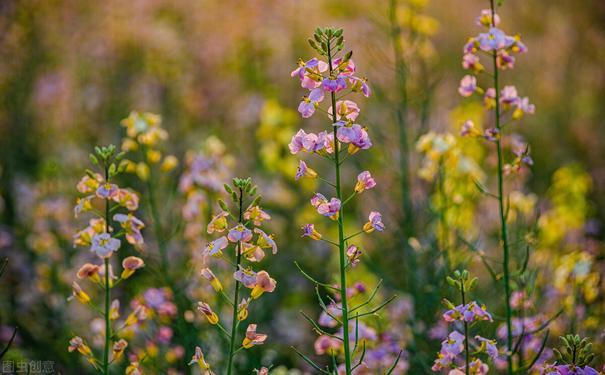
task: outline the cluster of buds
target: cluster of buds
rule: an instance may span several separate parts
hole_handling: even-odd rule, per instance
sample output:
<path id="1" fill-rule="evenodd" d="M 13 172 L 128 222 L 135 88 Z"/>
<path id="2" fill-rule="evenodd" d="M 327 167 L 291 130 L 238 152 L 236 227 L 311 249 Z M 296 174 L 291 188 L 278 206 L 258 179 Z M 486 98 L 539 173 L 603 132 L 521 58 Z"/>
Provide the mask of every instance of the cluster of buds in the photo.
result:
<path id="1" fill-rule="evenodd" d="M 592 343 L 586 338 L 581 339 L 579 335 L 574 335 L 568 334 L 559 338 L 563 346 L 561 350 L 557 349 L 553 349 L 556 359 L 556 364 L 548 364 L 541 370 L 541 374 L 546 375 L 569 375 L 573 374 L 590 375 L 600 375 L 605 373 L 605 367 L 604 365 L 601 372 L 590 366 L 589 366 L 594 359 L 595 355 L 592 350 Z"/>
<path id="2" fill-rule="evenodd" d="M 137 162 L 129 161 L 125 163 L 127 167 L 125 171 L 135 173 L 143 181 L 149 180 L 152 166 L 158 166 L 162 172 L 166 172 L 171 171 L 178 166 L 178 159 L 173 155 L 164 155 L 161 148 L 161 143 L 165 141 L 168 137 L 168 133 L 162 127 L 162 121 L 161 116 L 151 113 L 140 113 L 132 111 L 129 116 L 121 121 L 121 125 L 126 128 L 126 137 L 123 139 L 121 147 L 123 152 L 129 152 L 140 151 L 142 155 L 141 160 Z"/>
<path id="3" fill-rule="evenodd" d="M 70 341 L 69 352 L 77 350 L 97 369 L 107 373 L 110 341 L 113 340 L 112 363 L 119 361 L 129 343 L 118 335 L 122 329 L 135 323 L 145 314 L 141 311 L 135 311 L 128 317 L 120 329 L 115 331 L 111 329 L 111 322 L 119 318 L 119 301 L 114 299 L 109 306 L 110 290 L 118 283 L 131 277 L 136 271 L 144 266 L 144 260 L 133 255 L 122 259 L 122 272 L 118 278 L 114 274 L 110 262 L 113 255 L 122 245 L 121 237 L 134 247 L 142 246 L 144 242 L 141 230 L 145 225 L 134 214 L 138 207 L 139 196 L 130 189 L 122 189 L 112 180 L 124 170 L 124 164 L 120 162 L 124 154 L 117 154 L 115 146 L 111 145 L 106 147 L 96 147 L 90 158 L 95 167 L 99 168 L 101 173 L 87 170 L 85 175 L 77 185 L 77 189 L 84 197 L 79 198 L 75 210 L 76 216 L 86 212 L 94 216 L 89 221 L 89 226 L 74 235 L 74 245 L 88 247 L 92 253 L 102 260 L 103 264 L 86 263 L 80 267 L 77 273 L 78 280 L 87 280 L 104 290 L 105 296 L 105 334 L 105 353 L 102 361 L 97 359 L 90 348 L 85 344 L 82 338 L 76 336 Z M 100 312 L 90 295 L 74 280 L 72 287 L 72 298 L 96 311 Z"/>
<path id="4" fill-rule="evenodd" d="M 485 338 L 476 334 L 473 340 L 469 335 L 470 325 L 480 321 L 494 321 L 484 306 L 474 301 L 466 302 L 467 294 L 476 287 L 478 281 L 477 277 L 469 278 L 469 273 L 465 270 L 461 271 L 455 270 L 453 277 L 447 277 L 448 284 L 457 289 L 461 296 L 462 303 L 457 306 L 445 298 L 443 303 L 449 308 L 443 315 L 443 320 L 454 327 L 447 337 L 441 344 L 441 348 L 433 365 L 432 370 L 438 373 L 444 369 L 451 369 L 449 374 L 456 375 L 470 374 L 485 375 L 489 372 L 489 366 L 476 355 L 483 353 L 493 360 L 497 359 L 498 351 L 495 340 Z M 475 351 L 470 352 L 471 345 Z M 461 360 L 464 354 L 465 361 Z"/>
<path id="5" fill-rule="evenodd" d="M 509 36 L 497 27 L 500 22 L 499 16 L 491 10 L 487 9 L 482 11 L 476 22 L 478 26 L 487 28 L 488 31 L 471 38 L 465 45 L 463 50 L 464 54 L 462 64 L 463 68 L 472 72 L 462 78 L 458 91 L 462 96 L 467 97 L 477 94 L 482 96 L 485 108 L 489 110 L 498 109 L 497 116 L 502 117 L 508 116 L 509 120 L 498 126 L 481 130 L 476 127 L 472 120 L 468 120 L 462 125 L 461 134 L 464 136 L 485 138 L 486 140 L 494 142 L 500 140 L 502 128 L 508 123 L 519 120 L 526 114 L 534 114 L 535 106 L 529 102 L 529 98 L 520 96 L 515 86 L 509 85 L 505 86 L 497 93 L 495 87 L 483 88 L 478 85 L 477 75 L 485 72 L 485 67 L 480 61 L 479 53 L 483 53 L 489 56 L 495 57 L 495 70 L 502 70 L 514 68 L 515 54 L 527 52 L 527 48 L 522 42 L 519 36 Z M 517 157 L 514 163 L 508 167 L 509 172 L 517 171 L 521 163 L 533 165 L 529 154 L 529 146 L 521 147 L 522 151 L 514 151 Z"/>
<path id="6" fill-rule="evenodd" d="M 260 207 L 261 198 L 250 178 L 244 179 L 234 178 L 231 185 L 225 184 L 224 189 L 236 208 L 232 210 L 226 202 L 219 199 L 220 212 L 213 216 L 206 228 L 208 234 L 222 234 L 220 237 L 208 243 L 203 250 L 203 255 L 208 259 L 221 260 L 234 267 L 234 298 L 228 297 L 223 284 L 208 266 L 201 270 L 201 275 L 211 286 L 215 292 L 233 306 L 233 318 L 230 332 L 224 327 L 219 316 L 208 303 L 199 301 L 196 308 L 207 320 L 210 324 L 218 327 L 221 333 L 226 335 L 232 344 L 228 358 L 230 370 L 234 355 L 241 349 L 248 349 L 264 343 L 268 335 L 256 333 L 257 324 L 249 324 L 239 349 L 234 348 L 236 337 L 240 323 L 248 319 L 250 304 L 264 294 L 274 292 L 277 282 L 264 270 L 255 270 L 256 266 L 265 258 L 267 252 L 277 254 L 277 247 L 273 234 L 268 234 L 260 228 L 271 216 Z M 204 359 L 200 348 L 196 348 L 196 353 L 190 364 L 198 364 L 202 370 L 210 373 L 210 367 Z M 250 291 L 246 297 L 240 289 L 241 285 Z M 234 252 L 226 252 L 230 247 Z"/>

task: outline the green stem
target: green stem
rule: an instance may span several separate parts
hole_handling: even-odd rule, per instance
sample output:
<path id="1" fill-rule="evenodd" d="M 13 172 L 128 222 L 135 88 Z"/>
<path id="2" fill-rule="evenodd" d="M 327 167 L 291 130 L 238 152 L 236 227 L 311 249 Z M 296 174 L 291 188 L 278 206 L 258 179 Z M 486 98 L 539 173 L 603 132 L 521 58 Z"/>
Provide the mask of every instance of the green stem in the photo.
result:
<path id="1" fill-rule="evenodd" d="M 105 311 L 104 315 L 105 321 L 105 340 L 103 360 L 103 374 L 108 375 L 109 373 L 109 351 L 111 334 L 110 317 L 110 281 L 109 262 L 109 258 L 104 258 L 105 276 Z M 105 232 L 109 234 L 110 206 L 109 199 L 105 199 Z M 105 181 L 109 184 L 109 168 L 106 161 L 104 168 L 105 176 Z"/>
<path id="2" fill-rule="evenodd" d="M 231 375 L 233 370 L 233 361 L 234 355 L 240 350 L 235 350 L 235 346 L 236 332 L 238 324 L 238 306 L 239 296 L 240 282 L 236 280 L 235 285 L 235 290 L 233 302 L 233 311 L 231 332 L 230 339 L 230 346 L 228 360 L 228 375 Z M 243 191 L 240 187 L 239 192 L 239 223 L 243 223 Z M 236 273 L 239 269 L 239 266 L 241 262 L 241 242 L 238 242 L 237 247 L 237 251 L 235 269 Z"/>
<path id="3" fill-rule="evenodd" d="M 466 375 L 470 375 L 470 357 L 469 342 L 468 327 L 468 323 L 465 319 L 464 324 L 465 346 L 465 365 L 466 363 L 465 371 Z M 464 286 L 464 282 L 465 281 L 461 280 L 461 291 L 462 305 L 465 306 L 466 304 L 466 299 Z"/>
<path id="4" fill-rule="evenodd" d="M 498 192 L 499 210 L 501 226 L 501 238 L 503 249 L 503 266 L 506 313 L 507 339 L 507 347 L 508 351 L 507 360 L 507 374 L 513 375 L 513 363 L 512 352 L 513 348 L 512 325 L 511 321 L 512 315 L 512 311 L 510 303 L 510 288 L 509 254 L 508 231 L 504 204 L 503 183 L 504 174 L 503 171 L 504 164 L 501 137 L 500 133 L 496 141 L 498 161 Z M 496 127 L 500 132 L 500 103 L 499 80 L 498 81 L 499 72 L 497 64 L 497 54 L 494 50 L 492 54 L 494 77 L 495 101 L 495 123 Z M 492 26 L 495 27 L 495 11 L 494 0 L 490 0 L 492 16 Z"/>
<path id="5" fill-rule="evenodd" d="M 349 338 L 348 313 L 346 283 L 346 265 L 345 246 L 343 218 L 344 214 L 342 204 L 338 214 L 339 254 L 340 290 L 342 309 L 343 332 L 345 365 L 346 373 L 348 375 L 352 374 L 350 346 Z M 337 198 L 341 200 L 342 193 L 341 191 L 340 168 L 340 145 L 337 136 L 337 126 L 333 125 L 334 145 L 335 185 Z M 327 42 L 328 46 L 328 62 L 330 74 L 333 74 L 331 44 Z M 331 100 L 332 108 L 336 109 L 336 97 L 334 92 L 331 92 Z M 337 121 L 336 114 L 336 110 L 333 110 L 332 119 L 334 125 Z"/>
<path id="6" fill-rule="evenodd" d="M 412 295 L 416 298 L 416 286 L 414 272 L 416 268 L 415 253 L 409 248 L 408 239 L 413 236 L 414 228 L 414 213 L 410 194 L 411 190 L 410 183 L 409 156 L 410 152 L 409 148 L 409 138 L 407 125 L 408 101 L 407 86 L 406 65 L 403 55 L 403 47 L 401 39 L 401 29 L 397 20 L 397 0 L 390 0 L 389 7 L 389 17 L 395 64 L 395 70 L 397 90 L 398 94 L 396 107 L 396 119 L 399 131 L 399 137 L 400 159 L 399 163 L 400 173 L 400 188 L 402 196 L 402 208 L 404 216 L 400 225 L 402 232 L 401 241 L 401 246 L 403 253 L 405 272 L 407 278 L 406 283 Z"/>

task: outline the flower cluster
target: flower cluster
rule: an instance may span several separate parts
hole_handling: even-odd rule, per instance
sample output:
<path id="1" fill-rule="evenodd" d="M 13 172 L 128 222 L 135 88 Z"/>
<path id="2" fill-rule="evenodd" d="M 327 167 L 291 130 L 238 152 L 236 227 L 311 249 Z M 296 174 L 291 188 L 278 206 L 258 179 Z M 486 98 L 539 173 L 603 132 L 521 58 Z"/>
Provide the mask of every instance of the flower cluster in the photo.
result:
<path id="1" fill-rule="evenodd" d="M 127 164 L 127 172 L 135 172 L 140 179 L 144 181 L 150 178 L 151 166 L 159 165 L 160 170 L 165 172 L 173 170 L 178 164 L 178 159 L 173 155 L 163 155 L 160 144 L 168 138 L 168 133 L 161 127 L 162 121 L 161 116 L 151 113 L 140 113 L 132 111 L 129 116 L 121 121 L 121 125 L 126 128 L 126 136 L 122 142 L 122 151 L 127 152 L 140 151 L 142 155 L 141 159 L 138 163 L 131 162 Z"/>
<path id="2" fill-rule="evenodd" d="M 352 359 L 360 341 L 365 343 L 368 337 L 360 337 L 359 330 L 366 331 L 363 324 L 356 321 L 355 327 L 351 327 L 349 312 L 349 289 L 346 284 L 346 270 L 358 264 L 362 255 L 360 247 L 350 241 L 359 234 L 385 231 L 381 213 L 374 211 L 369 213 L 368 220 L 357 233 L 347 236 L 344 232 L 344 208 L 349 201 L 366 190 L 376 187 L 376 182 L 369 171 L 364 171 L 359 174 L 349 197 L 343 200 L 343 194 L 340 178 L 340 169 L 345 158 L 360 151 L 369 149 L 372 145 L 367 128 L 357 123 L 361 111 L 357 103 L 346 98 L 349 94 L 360 93 L 367 98 L 372 93 L 366 79 L 358 76 L 351 52 L 338 56 L 344 48 L 343 30 L 329 28 L 323 29 L 317 28 L 309 44 L 328 61 L 317 58 L 313 58 L 305 62 L 301 60 L 291 76 L 299 79 L 302 87 L 310 90 L 299 105 L 298 110 L 304 119 L 310 117 L 319 109 L 327 115 L 330 126 L 329 130 L 313 133 L 301 129 L 292 137 L 289 147 L 291 154 L 309 153 L 319 155 L 333 162 L 337 180 L 333 183 L 319 177 L 318 172 L 301 159 L 294 178 L 320 179 L 335 189 L 335 196 L 327 196 L 316 192 L 309 201 L 319 215 L 337 222 L 339 236 L 338 241 L 327 240 L 316 228 L 314 224 L 305 224 L 302 228 L 302 236 L 324 241 L 338 247 L 340 263 L 339 267 L 341 286 L 333 288 L 340 293 L 338 301 L 328 305 L 320 300 L 323 311 L 318 324 L 332 328 L 340 327 L 340 332 L 336 335 L 329 334 L 313 322 L 320 335 L 315 344 L 316 353 L 335 356 L 337 352 L 344 352 L 344 362 L 337 371 L 348 374 L 352 372 Z M 353 329 L 358 333 L 353 343 L 354 349 L 350 348 L 351 337 L 348 332 Z M 322 109 L 321 105 L 325 98 L 329 103 L 327 109 Z M 311 361 L 300 352 L 300 356 L 307 361 Z"/>
<path id="3" fill-rule="evenodd" d="M 554 349 L 556 360 L 556 364 L 548 364 L 543 367 L 541 371 L 541 375 L 600 375 L 605 373 L 605 366 L 601 367 L 603 371 L 599 371 L 589 365 L 595 359 L 595 355 L 592 350 L 592 345 L 587 338 L 581 339 L 579 335 L 567 335 L 559 337 L 563 346 L 562 350 Z"/>
<path id="4" fill-rule="evenodd" d="M 89 225 L 74 236 L 74 245 L 88 247 L 92 253 L 102 260 L 102 264 L 84 263 L 77 272 L 77 278 L 82 281 L 87 280 L 96 285 L 104 291 L 105 299 L 101 334 L 104 345 L 103 359 L 98 359 L 81 337 L 76 336 L 70 340 L 69 351 L 79 351 L 94 368 L 106 374 L 110 373 L 108 367 L 110 363 L 118 363 L 129 343 L 122 336 L 127 328 L 146 318 L 145 307 L 137 307 L 115 331 L 110 324 L 120 318 L 120 300 L 113 300 L 110 305 L 110 293 L 112 288 L 120 282 L 129 278 L 139 269 L 145 266 L 143 260 L 135 256 L 124 257 L 122 261 L 122 272 L 118 278 L 114 275 L 111 263 L 112 255 L 122 247 L 122 238 L 136 248 L 141 246 L 144 242 L 141 231 L 145 224 L 133 214 L 138 208 L 139 196 L 130 189 L 120 188 L 113 180 L 123 169 L 124 164 L 118 164 L 122 158 L 122 154 L 116 154 L 116 147 L 111 145 L 106 147 L 97 147 L 94 154 L 90 155 L 91 162 L 101 170 L 102 174 L 88 170 L 86 174 L 77 185 L 77 190 L 85 196 L 78 199 L 74 212 L 76 216 L 88 212 L 94 217 L 89 220 Z M 100 313 L 92 298 L 75 280 L 72 285 L 72 298 Z M 110 360 L 110 345 L 113 340 L 113 349 Z"/>
<path id="5" fill-rule="evenodd" d="M 495 57 L 495 70 L 502 70 L 514 68 L 515 54 L 527 52 L 527 48 L 522 42 L 519 36 L 509 36 L 497 27 L 500 21 L 499 16 L 491 10 L 483 10 L 477 20 L 476 24 L 489 30 L 472 38 L 464 45 L 463 68 L 472 72 L 462 78 L 458 90 L 463 97 L 469 97 L 475 94 L 482 95 L 484 106 L 489 110 L 497 109 L 499 118 L 497 126 L 480 131 L 471 120 L 464 121 L 461 131 L 462 136 L 481 137 L 493 142 L 500 139 L 504 126 L 510 122 L 519 120 L 526 114 L 534 114 L 535 106 L 529 102 L 529 98 L 520 96 L 515 86 L 509 85 L 499 89 L 493 87 L 483 88 L 478 84 L 477 75 L 485 72 L 485 67 L 480 61 L 478 53 L 483 53 Z M 508 173 L 518 171 L 522 163 L 532 166 L 533 162 L 529 154 L 529 146 L 521 144 L 511 145 L 515 158 L 513 162 L 505 167 Z M 505 116 L 509 117 L 508 121 L 500 123 L 500 120 L 505 120 Z"/>
<path id="6" fill-rule="evenodd" d="M 468 271 L 454 271 L 454 277 L 447 277 L 448 283 L 460 292 L 462 304 L 456 306 L 446 299 L 445 303 L 449 309 L 443 315 L 443 320 L 455 327 L 441 344 L 441 348 L 431 370 L 438 372 L 450 368 L 449 374 L 477 374 L 486 375 L 490 367 L 475 355 L 483 353 L 494 361 L 498 356 L 498 351 L 495 340 L 489 339 L 476 335 L 473 340 L 469 334 L 469 326 L 479 321 L 493 321 L 485 306 L 479 304 L 475 301 L 466 302 L 467 295 L 477 284 L 477 278 L 469 279 Z M 471 344 L 475 351 L 470 352 Z"/>
<path id="7" fill-rule="evenodd" d="M 277 282 L 264 270 L 255 270 L 255 266 L 265 258 L 267 252 L 277 254 L 277 247 L 273 234 L 268 234 L 259 227 L 272 217 L 259 206 L 260 196 L 256 194 L 257 187 L 253 186 L 250 178 L 244 179 L 234 178 L 232 186 L 224 185 L 225 190 L 237 208 L 232 211 L 224 201 L 218 200 L 221 211 L 212 218 L 206 228 L 208 234 L 222 234 L 220 237 L 208 243 L 203 250 L 204 255 L 210 259 L 219 259 L 234 267 L 233 277 L 234 285 L 234 297 L 227 296 L 224 285 L 209 267 L 201 269 L 201 275 L 209 283 L 216 293 L 225 299 L 232 307 L 231 330 L 227 330 L 219 316 L 208 303 L 199 301 L 196 309 L 210 324 L 215 326 L 230 340 L 230 349 L 227 359 L 228 363 L 225 367 L 231 374 L 235 354 L 242 349 L 248 349 L 264 343 L 267 338 L 267 334 L 257 333 L 257 324 L 249 324 L 238 348 L 235 347 L 239 325 L 248 318 L 250 305 L 264 294 L 274 292 Z M 210 366 L 204 359 L 201 349 L 198 347 L 190 364 L 198 364 L 203 371 L 210 373 Z M 240 286 L 247 288 L 250 292 L 246 297 Z M 226 253 L 227 248 L 232 248 L 233 252 Z M 234 220 L 234 224 L 229 223 Z"/>

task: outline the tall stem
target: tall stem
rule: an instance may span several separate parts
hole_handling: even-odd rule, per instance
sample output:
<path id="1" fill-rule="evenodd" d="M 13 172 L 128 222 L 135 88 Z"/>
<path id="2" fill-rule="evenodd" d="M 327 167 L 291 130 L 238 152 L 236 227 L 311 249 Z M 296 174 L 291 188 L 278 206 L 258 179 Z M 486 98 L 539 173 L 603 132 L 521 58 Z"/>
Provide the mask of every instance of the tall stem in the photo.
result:
<path id="1" fill-rule="evenodd" d="M 499 80 L 498 78 L 499 72 L 497 64 L 497 52 L 493 51 L 492 55 L 495 96 L 495 124 L 498 131 L 499 135 L 496 141 L 498 161 L 498 192 L 499 210 L 501 226 L 501 238 L 503 249 L 503 264 L 504 284 L 506 303 L 507 348 L 508 349 L 507 362 L 507 372 L 509 375 L 513 373 L 513 361 L 512 352 L 513 348 L 512 325 L 511 321 L 512 315 L 512 311 L 510 303 L 510 293 L 509 254 L 508 231 L 504 203 L 503 180 L 504 176 L 503 169 L 504 164 L 500 130 L 500 99 Z M 494 0 L 490 0 L 492 16 L 492 26 L 495 27 L 495 11 Z"/>
<path id="2" fill-rule="evenodd" d="M 109 262 L 109 258 L 104 258 L 105 276 L 105 310 L 104 314 L 105 322 L 105 340 L 103 360 L 103 374 L 108 375 L 109 373 L 109 351 L 111 335 L 110 316 L 110 281 Z M 110 204 L 108 198 L 105 201 L 105 233 L 110 233 L 109 229 L 110 211 Z M 106 161 L 104 166 L 105 180 L 109 184 L 109 168 Z"/>
<path id="3" fill-rule="evenodd" d="M 397 11 L 397 0 L 390 0 L 389 7 L 389 18 L 395 65 L 396 85 L 397 89 L 396 112 L 396 118 L 399 130 L 399 140 L 400 158 L 399 162 L 400 174 L 400 188 L 402 196 L 402 208 L 404 215 L 401 225 L 402 234 L 401 238 L 403 255 L 408 287 L 414 297 L 416 292 L 414 272 L 415 268 L 415 254 L 409 249 L 408 240 L 413 235 L 414 227 L 414 214 L 410 194 L 411 190 L 410 185 L 409 156 L 409 139 L 407 126 L 406 122 L 408 109 L 407 82 L 406 69 L 405 62 L 403 58 L 403 48 L 401 40 L 401 29 L 397 21 L 396 13 Z"/>
<path id="4" fill-rule="evenodd" d="M 346 279 L 346 268 L 345 247 L 343 219 L 344 213 L 341 205 L 338 216 L 339 250 L 340 289 L 342 309 L 343 333 L 346 375 L 352 374 L 351 363 L 351 355 L 349 347 L 348 304 L 347 306 Z M 331 96 L 333 129 L 334 143 L 335 186 L 336 194 L 338 199 L 342 200 L 340 173 L 340 146 L 337 135 L 336 101 L 335 93 L 332 91 Z M 328 62 L 330 74 L 333 74 L 332 60 L 331 41 L 328 41 Z"/>
<path id="5" fill-rule="evenodd" d="M 235 290 L 233 302 L 233 308 L 232 325 L 230 341 L 230 346 L 228 362 L 228 375 L 231 375 L 233 370 L 233 360 L 235 349 L 235 339 L 237 328 L 239 324 L 237 314 L 238 316 L 238 308 L 239 294 L 240 282 L 236 279 L 235 286 Z M 243 223 L 243 191 L 240 187 L 239 192 L 239 223 Z M 237 250 L 235 270 L 236 272 L 239 270 L 239 266 L 241 262 L 241 241 L 238 241 L 237 246 Z"/>
<path id="6" fill-rule="evenodd" d="M 470 374 L 470 357 L 469 342 L 468 327 L 468 323 L 465 319 L 464 321 L 464 325 L 465 345 L 465 362 L 466 366 L 465 369 L 465 373 L 468 375 Z M 461 291 L 462 305 L 465 306 L 466 304 L 466 299 L 464 285 L 464 281 L 462 281 L 461 284 Z"/>

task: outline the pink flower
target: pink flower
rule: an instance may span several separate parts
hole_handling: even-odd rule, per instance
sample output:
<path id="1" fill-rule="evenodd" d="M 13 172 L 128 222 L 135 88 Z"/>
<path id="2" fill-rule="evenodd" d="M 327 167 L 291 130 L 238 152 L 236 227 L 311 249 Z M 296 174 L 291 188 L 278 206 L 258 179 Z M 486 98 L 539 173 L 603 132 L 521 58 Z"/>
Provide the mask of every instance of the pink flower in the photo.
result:
<path id="1" fill-rule="evenodd" d="M 208 255 L 216 256 L 220 256 L 223 252 L 220 252 L 228 246 L 228 242 L 227 237 L 223 236 L 209 243 L 204 250 L 204 253 Z"/>
<path id="2" fill-rule="evenodd" d="M 363 171 L 358 175 L 356 184 L 354 190 L 356 193 L 360 193 L 364 191 L 372 188 L 376 186 L 376 182 L 375 181 L 372 177 L 369 171 Z"/>
<path id="3" fill-rule="evenodd" d="M 311 204 L 317 209 L 318 213 L 324 216 L 331 218 L 332 220 L 336 220 L 338 218 L 339 212 L 341 205 L 341 201 L 336 198 L 331 198 L 329 202 L 322 194 L 316 193 L 311 200 Z"/>
<path id="4" fill-rule="evenodd" d="M 300 129 L 293 137 L 289 145 L 289 148 L 292 154 L 296 154 L 301 151 L 306 152 L 317 152 L 326 147 L 325 138 L 327 134 L 323 132 L 318 135 L 311 133 L 307 134 L 304 130 Z"/>
<path id="5" fill-rule="evenodd" d="M 341 142 L 349 144 L 349 153 L 354 153 L 361 149 L 369 149 L 372 145 L 371 141 L 369 138 L 367 131 L 358 124 L 352 124 L 350 127 L 343 122 L 339 122 L 334 125 L 338 126 L 337 133 L 337 139 Z"/>
<path id="6" fill-rule="evenodd" d="M 312 239 L 316 240 L 320 240 L 322 237 L 320 233 L 316 230 L 315 229 L 314 224 L 306 224 L 302 226 L 302 237 L 309 237 Z"/>
<path id="7" fill-rule="evenodd" d="M 353 121 L 359 116 L 360 110 L 358 106 L 355 102 L 348 100 L 340 100 L 336 102 L 337 111 L 336 112 L 336 118 L 339 120 L 343 119 L 343 117 L 348 120 Z M 333 114 L 333 109 L 330 105 L 328 112 L 331 119 Z"/>
<path id="8" fill-rule="evenodd" d="M 465 55 L 464 53 L 462 65 L 464 69 L 468 69 L 477 71 L 481 71 L 485 69 L 483 66 L 480 62 L 480 60 L 478 56 L 472 53 L 466 53 Z"/>
<path id="9" fill-rule="evenodd" d="M 314 344 L 315 353 L 318 355 L 323 355 L 327 353 L 331 355 L 337 353 L 341 345 L 341 341 L 335 338 L 325 335 L 320 335 L 316 340 Z"/>
<path id="10" fill-rule="evenodd" d="M 516 88 L 513 86 L 508 85 L 504 87 L 501 91 L 500 97 L 500 101 L 501 103 L 511 105 L 516 104 L 519 99 Z"/>
<path id="11" fill-rule="evenodd" d="M 479 26 L 489 27 L 496 26 L 500 23 L 500 18 L 496 13 L 493 19 L 494 22 L 492 22 L 492 13 L 491 9 L 483 9 L 481 12 L 480 16 L 476 18 L 476 24 Z"/>
<path id="12" fill-rule="evenodd" d="M 469 75 L 465 75 L 462 79 L 458 90 L 461 96 L 468 97 L 470 96 L 475 92 L 477 88 L 477 84 L 476 77 Z"/>
<path id="13" fill-rule="evenodd" d="M 379 212 L 373 211 L 369 214 L 369 219 L 367 223 L 363 225 L 363 231 L 367 233 L 370 233 L 376 230 L 380 232 L 384 231 L 385 227 L 382 221 L 382 216 Z"/>
<path id="14" fill-rule="evenodd" d="M 236 243 L 237 242 L 249 242 L 252 238 L 252 231 L 244 226 L 243 224 L 238 224 L 238 225 L 230 230 L 227 237 L 229 241 Z"/>
<path id="15" fill-rule="evenodd" d="M 367 83 L 367 78 L 363 78 L 355 77 L 354 76 L 349 78 L 349 81 L 351 85 L 351 90 L 354 92 L 361 92 L 365 97 L 369 97 L 370 96 L 372 92 L 368 84 Z"/>
<path id="16" fill-rule="evenodd" d="M 256 345 L 261 345 L 265 342 L 267 338 L 267 334 L 260 334 L 256 332 L 257 324 L 250 324 L 247 328 L 245 337 L 242 343 L 242 347 L 247 349 L 252 347 Z"/>
<path id="17" fill-rule="evenodd" d="M 311 90 L 308 96 L 305 96 L 299 105 L 298 110 L 301 114 L 303 118 L 307 118 L 311 117 L 314 113 L 318 105 L 324 98 L 324 91 L 320 88 L 316 88 Z"/>
<path id="18" fill-rule="evenodd" d="M 314 178 L 318 177 L 317 176 L 317 172 L 311 168 L 307 166 L 305 162 L 301 160 L 299 163 L 295 177 L 295 180 L 299 181 L 298 180 L 303 177 Z"/>

